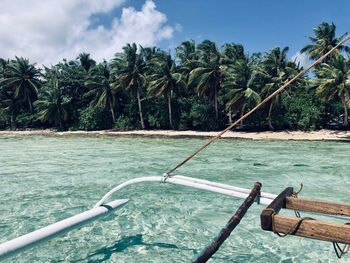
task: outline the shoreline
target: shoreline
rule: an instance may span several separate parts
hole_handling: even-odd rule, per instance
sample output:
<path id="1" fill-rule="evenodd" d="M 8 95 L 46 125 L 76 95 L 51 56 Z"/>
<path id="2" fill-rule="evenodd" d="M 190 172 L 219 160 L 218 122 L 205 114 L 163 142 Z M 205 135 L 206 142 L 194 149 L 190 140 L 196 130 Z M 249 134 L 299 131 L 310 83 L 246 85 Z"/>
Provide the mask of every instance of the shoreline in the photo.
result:
<path id="1" fill-rule="evenodd" d="M 10 130 L 0 131 L 0 137 L 9 136 L 59 136 L 57 137 L 66 136 L 89 136 L 93 137 L 104 136 L 127 137 L 157 137 L 180 138 L 209 138 L 215 136 L 218 132 L 193 131 L 157 130 L 144 130 L 122 131 L 109 130 L 91 131 L 70 131 L 60 132 L 48 129 L 47 130 L 9 131 Z M 236 139 L 259 140 L 289 140 L 312 141 L 345 141 L 350 142 L 350 131 L 320 130 L 318 131 L 305 132 L 301 131 L 286 131 L 270 132 L 272 131 L 254 132 L 229 131 L 221 137 L 225 139 Z"/>

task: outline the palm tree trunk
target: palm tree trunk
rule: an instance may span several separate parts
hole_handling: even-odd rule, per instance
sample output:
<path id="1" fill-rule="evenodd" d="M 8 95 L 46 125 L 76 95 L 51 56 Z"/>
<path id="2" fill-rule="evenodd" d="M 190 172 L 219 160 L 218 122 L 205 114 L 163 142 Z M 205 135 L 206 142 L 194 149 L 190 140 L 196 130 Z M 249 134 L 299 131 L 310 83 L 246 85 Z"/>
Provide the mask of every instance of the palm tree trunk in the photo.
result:
<path id="1" fill-rule="evenodd" d="M 141 125 L 142 130 L 143 129 L 145 129 L 145 127 L 143 117 L 142 110 L 141 101 L 140 97 L 139 90 L 137 90 L 137 97 L 138 103 L 139 113 Z"/>
<path id="2" fill-rule="evenodd" d="M 214 100 L 215 112 L 216 116 L 216 120 L 218 120 L 218 96 L 217 87 L 215 87 Z"/>
<path id="3" fill-rule="evenodd" d="M 61 110 L 59 109 L 58 111 L 59 125 L 60 130 L 64 130 L 63 129 L 62 116 L 61 118 L 62 114 L 61 116 Z"/>
<path id="4" fill-rule="evenodd" d="M 15 130 L 16 128 L 16 124 L 15 117 L 16 119 L 15 112 L 15 101 L 13 98 L 10 103 L 10 109 L 9 107 L 10 113 L 10 128 L 11 130 Z"/>
<path id="5" fill-rule="evenodd" d="M 245 105 L 243 105 L 241 111 L 241 119 L 244 115 L 245 109 Z M 242 129 L 243 126 L 243 119 L 242 119 L 240 124 Z"/>
<path id="6" fill-rule="evenodd" d="M 274 127 L 272 125 L 271 115 L 272 115 L 273 102 L 271 101 L 269 109 L 268 118 L 269 129 L 272 130 L 274 130 Z"/>
<path id="7" fill-rule="evenodd" d="M 113 123 L 115 123 L 115 115 L 114 111 L 113 106 L 110 100 L 109 101 L 109 105 L 112 117 Z"/>
<path id="8" fill-rule="evenodd" d="M 28 93 L 27 96 L 27 100 L 29 105 L 29 109 L 31 113 L 32 111 L 32 104 Z"/>
<path id="9" fill-rule="evenodd" d="M 347 105 L 345 101 L 343 101 L 344 113 L 344 117 L 343 126 L 346 127 L 348 126 L 348 109 Z"/>
<path id="10" fill-rule="evenodd" d="M 14 116 L 14 112 L 15 111 L 11 110 L 10 117 L 10 126 L 11 130 L 15 130 L 16 126 L 15 122 L 14 118 L 15 120 Z"/>
<path id="11" fill-rule="evenodd" d="M 171 94 L 169 95 L 168 93 L 168 104 L 169 118 L 170 128 L 173 129 L 172 117 L 172 113 L 171 100 Z M 172 91 L 171 92 L 172 94 Z"/>
<path id="12" fill-rule="evenodd" d="M 229 121 L 229 124 L 232 124 L 232 109 L 230 106 L 228 114 Z"/>

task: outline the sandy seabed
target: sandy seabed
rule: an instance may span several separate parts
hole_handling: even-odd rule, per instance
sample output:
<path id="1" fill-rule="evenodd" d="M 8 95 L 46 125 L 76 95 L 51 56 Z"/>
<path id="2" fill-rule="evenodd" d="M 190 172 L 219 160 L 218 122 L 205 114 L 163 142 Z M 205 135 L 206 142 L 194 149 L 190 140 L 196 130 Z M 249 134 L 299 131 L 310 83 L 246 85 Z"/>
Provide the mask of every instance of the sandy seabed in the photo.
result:
<path id="1" fill-rule="evenodd" d="M 0 136 L 31 136 L 35 135 L 44 136 L 121 136 L 152 137 L 170 137 L 174 138 L 209 137 L 215 136 L 219 132 L 187 131 L 161 130 L 144 130 L 122 131 L 109 130 L 93 131 L 73 131 L 59 132 L 54 130 L 46 129 L 44 130 L 9 131 L 0 131 Z M 350 131 L 321 130 L 319 131 L 306 132 L 300 131 L 283 131 L 273 132 L 269 131 L 259 132 L 251 132 L 229 131 L 224 134 L 222 138 L 240 139 L 263 140 L 307 140 L 316 141 L 320 140 L 343 141 L 350 141 Z"/>

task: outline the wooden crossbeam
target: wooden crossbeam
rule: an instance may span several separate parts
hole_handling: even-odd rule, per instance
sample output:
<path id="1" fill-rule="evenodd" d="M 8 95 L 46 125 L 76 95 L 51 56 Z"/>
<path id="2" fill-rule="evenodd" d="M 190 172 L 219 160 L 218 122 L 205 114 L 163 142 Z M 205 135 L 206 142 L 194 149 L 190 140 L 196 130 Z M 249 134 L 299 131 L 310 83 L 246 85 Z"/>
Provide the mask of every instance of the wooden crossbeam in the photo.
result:
<path id="1" fill-rule="evenodd" d="M 294 234 L 297 236 L 315 239 L 327 241 L 337 242 L 346 244 L 350 244 L 350 225 L 338 224 L 340 223 L 334 223 L 317 220 L 304 220 L 300 225 L 300 226 Z M 279 233 L 287 233 L 299 222 L 300 218 L 291 217 L 282 215 L 275 215 L 273 218 L 273 226 L 275 231 Z"/>
<path id="2" fill-rule="evenodd" d="M 300 198 L 287 197 L 285 203 L 285 208 L 300 211 L 319 213 L 326 214 L 344 216 L 350 217 L 350 205 L 343 204 L 337 203 L 333 203 L 321 201 L 312 200 L 298 199 Z"/>
<path id="3" fill-rule="evenodd" d="M 337 242 L 346 244 L 350 244 L 350 225 L 343 224 L 311 219 L 309 218 L 299 218 L 281 215 L 277 214 L 283 208 L 285 208 L 300 211 L 311 212 L 323 214 L 343 216 L 350 217 L 350 205 L 344 204 L 312 200 L 299 199 L 292 196 L 293 188 L 288 187 L 277 196 L 266 209 L 263 210 L 261 214 L 261 226 L 263 230 L 272 231 L 282 234 L 290 234 L 303 237 L 326 241 Z"/>
<path id="4" fill-rule="evenodd" d="M 293 191 L 293 187 L 288 187 L 278 195 L 271 203 L 267 208 L 263 210 L 260 217 L 261 219 L 261 226 L 263 230 L 266 230 L 271 231 L 273 222 L 272 223 L 273 215 L 278 213 L 281 209 L 285 207 L 286 203 L 286 199 L 287 197 L 292 195 Z"/>

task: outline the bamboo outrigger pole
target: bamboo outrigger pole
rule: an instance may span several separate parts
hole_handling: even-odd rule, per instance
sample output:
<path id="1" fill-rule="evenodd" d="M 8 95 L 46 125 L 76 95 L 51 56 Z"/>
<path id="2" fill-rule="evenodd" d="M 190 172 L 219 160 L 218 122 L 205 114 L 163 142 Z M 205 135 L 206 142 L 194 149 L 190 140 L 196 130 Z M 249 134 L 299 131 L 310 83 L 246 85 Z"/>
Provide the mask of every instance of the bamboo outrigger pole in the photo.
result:
<path id="1" fill-rule="evenodd" d="M 253 188 L 248 196 L 241 205 L 236 212 L 230 219 L 224 228 L 220 232 L 218 236 L 213 240 L 211 244 L 204 249 L 193 263 L 202 263 L 206 262 L 217 252 L 220 247 L 239 223 L 250 207 L 258 197 L 260 194 L 261 184 L 260 182 L 256 182 Z"/>
<path id="2" fill-rule="evenodd" d="M 345 38 L 329 51 L 300 72 L 290 80 L 266 98 L 252 109 L 240 118 L 225 129 L 212 138 L 205 144 L 198 149 L 193 153 L 166 173 L 169 176 L 177 169 L 186 163 L 190 160 L 196 155 L 208 146 L 213 142 L 219 139 L 225 133 L 230 130 L 242 121 L 244 120 L 264 105 L 270 100 L 274 97 L 280 93 L 287 87 L 301 76 L 308 72 L 312 68 L 323 61 L 327 57 L 332 53 L 338 48 L 344 44 L 350 39 L 350 35 Z"/>

